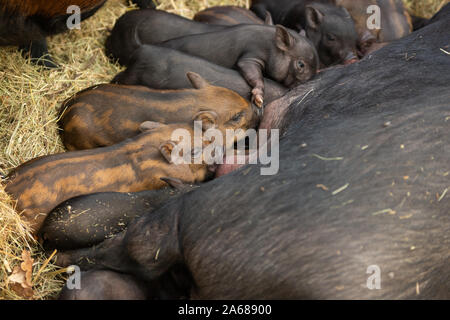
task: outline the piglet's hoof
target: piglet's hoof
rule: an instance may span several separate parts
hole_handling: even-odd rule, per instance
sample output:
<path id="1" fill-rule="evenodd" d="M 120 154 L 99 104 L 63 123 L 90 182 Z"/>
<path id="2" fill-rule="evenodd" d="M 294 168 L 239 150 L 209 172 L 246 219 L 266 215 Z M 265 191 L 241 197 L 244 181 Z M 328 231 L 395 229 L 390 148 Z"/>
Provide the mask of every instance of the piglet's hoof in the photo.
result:
<path id="1" fill-rule="evenodd" d="M 49 69 L 58 67 L 58 65 L 54 62 L 48 51 L 47 41 L 44 37 L 43 39 L 35 40 L 30 43 L 19 46 L 19 50 L 22 51 L 22 55 L 26 58 L 30 58 L 31 62 Z"/>
<path id="2" fill-rule="evenodd" d="M 31 61 L 37 65 L 42 66 L 47 69 L 52 69 L 60 67 L 56 64 L 49 54 L 44 56 L 38 59 L 32 58 Z"/>
<path id="3" fill-rule="evenodd" d="M 260 92 L 260 90 L 253 89 L 255 90 L 252 91 L 252 101 L 258 108 L 262 108 L 264 100 L 263 101 L 263 96 Z"/>
<path id="4" fill-rule="evenodd" d="M 263 97 L 261 95 L 257 95 L 255 98 L 255 104 L 260 108 L 262 108 L 263 104 Z"/>
<path id="5" fill-rule="evenodd" d="M 20 46 L 19 49 L 22 53 L 22 55 L 25 59 L 29 58 L 31 62 L 37 65 L 42 66 L 47 69 L 51 69 L 58 68 L 58 65 L 54 61 L 50 55 L 47 50 L 46 43 L 42 44 L 31 44 L 27 46 Z"/>
<path id="6" fill-rule="evenodd" d="M 252 109 L 256 116 L 260 119 L 263 117 L 264 111 L 264 105 L 260 106 L 256 105 L 255 101 L 252 97 Z"/>

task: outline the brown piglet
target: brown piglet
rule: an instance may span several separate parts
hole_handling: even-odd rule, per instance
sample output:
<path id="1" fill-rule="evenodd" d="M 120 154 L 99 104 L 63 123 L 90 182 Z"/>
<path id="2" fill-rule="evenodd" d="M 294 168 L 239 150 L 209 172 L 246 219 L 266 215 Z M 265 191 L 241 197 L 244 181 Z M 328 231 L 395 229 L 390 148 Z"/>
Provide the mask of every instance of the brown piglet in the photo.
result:
<path id="1" fill-rule="evenodd" d="M 16 210 L 22 213 L 23 220 L 28 222 L 34 234 L 38 232 L 48 213 L 60 203 L 74 197 L 99 192 L 134 192 L 161 188 L 167 185 L 161 178 L 169 177 L 190 184 L 201 182 L 208 178 L 210 174 L 210 168 L 202 161 L 177 164 L 173 161 L 172 150 L 189 150 L 190 154 L 181 155 L 189 157 L 193 154 L 198 154 L 194 144 L 193 125 L 179 124 L 166 125 L 148 121 L 141 124 L 144 132 L 132 138 L 115 145 L 108 147 L 62 153 L 40 157 L 26 162 L 15 169 L 8 175 L 5 191 L 17 201 Z M 191 135 L 186 138 L 170 138 L 175 129 L 184 129 Z"/>
<path id="2" fill-rule="evenodd" d="M 77 94 L 63 105 L 63 113 L 59 123 L 62 130 L 62 136 L 64 144 L 68 150 L 79 150 L 112 145 L 121 141 L 139 134 L 139 124 L 145 121 L 152 121 L 164 123 L 191 123 L 196 120 L 205 121 L 224 133 L 226 129 L 241 129 L 245 130 L 256 126 L 259 119 L 258 114 L 259 109 L 235 92 L 228 89 L 211 85 L 196 73 L 188 72 L 187 75 L 194 89 L 164 90 L 151 89 L 143 86 L 131 86 L 112 84 L 103 84 L 85 90 Z"/>

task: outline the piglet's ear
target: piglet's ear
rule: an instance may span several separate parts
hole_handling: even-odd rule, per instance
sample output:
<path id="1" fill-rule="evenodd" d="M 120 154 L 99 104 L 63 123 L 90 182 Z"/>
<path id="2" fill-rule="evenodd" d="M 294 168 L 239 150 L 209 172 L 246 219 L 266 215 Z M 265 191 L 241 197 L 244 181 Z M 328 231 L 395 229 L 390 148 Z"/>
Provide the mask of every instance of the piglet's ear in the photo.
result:
<path id="1" fill-rule="evenodd" d="M 167 183 L 172 189 L 183 192 L 186 192 L 193 189 L 198 186 L 188 184 L 184 182 L 179 179 L 170 177 L 162 177 L 159 179 Z"/>
<path id="2" fill-rule="evenodd" d="M 342 11 L 343 11 L 345 16 L 349 19 L 352 19 L 352 17 L 348 10 L 344 7 L 342 7 Z"/>
<path id="3" fill-rule="evenodd" d="M 201 122 L 202 130 L 205 131 L 216 127 L 218 119 L 218 114 L 214 111 L 201 111 L 194 115 L 193 119 L 194 123 L 194 127 L 196 127 L 200 124 L 197 122 Z"/>
<path id="4" fill-rule="evenodd" d="M 176 145 L 175 142 L 171 141 L 165 141 L 167 142 L 163 142 L 160 146 L 159 149 L 161 153 L 168 163 L 172 164 L 173 163 L 172 158 L 172 152 Z"/>
<path id="5" fill-rule="evenodd" d="M 295 39 L 293 37 L 286 28 L 280 25 L 276 25 L 276 37 L 275 42 L 276 40 L 276 45 L 279 49 L 283 51 L 287 51 L 293 47 L 295 43 Z"/>
<path id="6" fill-rule="evenodd" d="M 142 132 L 150 131 L 161 127 L 162 126 L 166 125 L 159 122 L 149 121 L 145 121 L 140 124 L 139 129 Z"/>
<path id="7" fill-rule="evenodd" d="M 194 88 L 197 89 L 201 89 L 206 87 L 209 86 L 209 83 L 203 78 L 198 74 L 193 72 L 188 72 L 186 75 L 189 80 Z"/>
<path id="8" fill-rule="evenodd" d="M 180 179 L 168 177 L 162 177 L 159 179 L 167 183 L 171 188 L 176 190 L 181 189 L 184 184 Z"/>
<path id="9" fill-rule="evenodd" d="M 272 16 L 270 12 L 266 10 L 265 13 L 266 14 L 264 23 L 265 25 L 269 25 L 273 26 L 274 25 Z"/>
<path id="10" fill-rule="evenodd" d="M 311 5 L 307 5 L 305 9 L 306 22 L 309 27 L 316 30 L 320 27 L 324 18 L 324 14 L 318 9 Z"/>

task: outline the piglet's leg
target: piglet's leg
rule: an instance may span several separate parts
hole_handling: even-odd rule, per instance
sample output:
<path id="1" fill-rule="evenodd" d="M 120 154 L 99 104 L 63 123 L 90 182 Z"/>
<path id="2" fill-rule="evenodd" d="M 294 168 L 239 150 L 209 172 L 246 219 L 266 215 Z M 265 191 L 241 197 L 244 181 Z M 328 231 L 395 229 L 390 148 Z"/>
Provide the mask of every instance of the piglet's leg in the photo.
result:
<path id="1" fill-rule="evenodd" d="M 259 3 L 261 4 L 256 4 L 251 6 L 250 9 L 252 11 L 260 18 L 263 20 L 267 19 L 266 18 L 266 14 L 267 10 L 266 5 Z"/>
<path id="2" fill-rule="evenodd" d="M 52 59 L 49 54 L 46 39 L 43 39 L 34 41 L 25 45 L 20 46 L 18 50 L 22 50 L 24 57 L 30 57 L 32 62 L 37 63 L 35 64 L 41 65 L 47 68 L 57 68 L 58 66 Z"/>
<path id="3" fill-rule="evenodd" d="M 100 269 L 105 268 L 120 271 L 125 271 L 126 265 L 124 258 L 128 258 L 126 254 L 123 250 L 124 237 L 126 232 L 124 231 L 107 240 L 104 241 L 98 245 L 90 248 L 60 252 L 59 251 L 56 257 L 56 264 L 62 267 L 67 267 L 71 265 L 76 265 L 83 270 Z"/>
<path id="4" fill-rule="evenodd" d="M 144 9 L 148 8 L 155 9 L 156 7 L 153 1 L 151 0 L 132 0 L 132 3 L 135 3 L 140 9 Z"/>
<path id="5" fill-rule="evenodd" d="M 264 80 L 263 76 L 264 62 L 258 59 L 254 58 L 247 58 L 243 57 L 238 61 L 237 65 L 242 75 L 247 82 L 252 88 L 252 102 L 261 109 L 263 107 L 264 87 Z"/>
<path id="6" fill-rule="evenodd" d="M 107 269 L 119 272 L 131 274 L 140 278 L 151 281 L 156 279 L 163 274 L 174 265 L 182 261 L 179 245 L 178 236 L 178 208 L 179 202 L 163 207 L 170 212 L 165 211 L 159 212 L 161 214 L 154 214 L 146 215 L 131 222 L 126 231 L 122 232 L 98 245 L 88 249 L 75 250 L 58 253 L 56 264 L 61 266 L 78 265 L 82 271 L 97 269 Z"/>

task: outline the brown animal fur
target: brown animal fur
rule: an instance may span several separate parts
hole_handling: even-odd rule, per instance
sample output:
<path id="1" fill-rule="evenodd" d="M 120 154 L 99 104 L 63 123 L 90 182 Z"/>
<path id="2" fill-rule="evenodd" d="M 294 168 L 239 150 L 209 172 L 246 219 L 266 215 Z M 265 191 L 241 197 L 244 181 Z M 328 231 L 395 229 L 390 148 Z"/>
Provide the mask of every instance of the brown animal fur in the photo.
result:
<path id="1" fill-rule="evenodd" d="M 257 117 L 251 104 L 239 95 L 231 90 L 210 85 L 198 75 L 191 73 L 190 79 L 196 89 L 166 90 L 156 90 L 141 86 L 129 86 L 113 84 L 103 84 L 85 90 L 77 94 L 63 105 L 63 112 L 60 122 L 64 144 L 68 150 L 79 150 L 112 145 L 123 140 L 134 136 L 139 133 L 139 124 L 147 120 L 165 123 L 190 123 L 194 120 L 200 120 L 205 115 L 210 117 L 216 127 L 224 133 L 226 129 L 245 129 L 256 127 Z"/>
<path id="2" fill-rule="evenodd" d="M 173 130 L 180 128 L 188 130 L 191 134 L 191 146 L 193 146 L 193 127 L 181 124 L 156 126 L 133 138 L 110 147 L 100 148 L 89 150 L 69 152 L 40 157 L 27 162 L 19 166 L 9 174 L 5 191 L 17 200 L 17 211 L 22 212 L 24 220 L 29 223 L 35 233 L 39 230 L 48 213 L 61 202 L 76 196 L 100 192 L 114 191 L 119 192 L 135 192 L 144 190 L 159 189 L 167 184 L 159 178 L 166 177 L 175 178 L 189 184 L 204 181 L 209 173 L 206 164 L 183 164 L 177 165 L 169 163 L 167 159 L 175 143 L 170 141 Z M 182 141 L 177 144 L 182 144 L 187 142 Z"/>
<path id="3" fill-rule="evenodd" d="M 48 18 L 66 15 L 67 13 L 67 8 L 72 5 L 79 6 L 82 12 L 90 10 L 103 4 L 107 0 L 59 0 L 55 1 L 47 0 L 2 0 L 0 6 L 0 10 L 20 14 L 26 16 L 30 16 L 37 15 Z"/>

